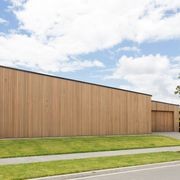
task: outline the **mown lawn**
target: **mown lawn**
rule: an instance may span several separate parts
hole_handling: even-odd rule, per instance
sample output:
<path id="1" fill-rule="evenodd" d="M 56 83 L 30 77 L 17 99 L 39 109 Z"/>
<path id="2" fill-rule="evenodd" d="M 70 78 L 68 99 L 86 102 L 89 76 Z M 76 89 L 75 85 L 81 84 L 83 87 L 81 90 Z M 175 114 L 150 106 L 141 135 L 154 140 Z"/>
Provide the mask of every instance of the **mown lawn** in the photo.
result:
<path id="1" fill-rule="evenodd" d="M 95 137 L 85 137 L 63 138 L 52 138 L 32 139 L 10 140 L 0 140 L 0 158 L 11 157 L 30 156 L 37 155 L 60 154 L 70 153 L 89 152 L 99 151 L 120 150 L 126 149 L 145 148 L 159 147 L 168 146 L 180 146 L 180 140 L 172 139 L 172 138 L 157 136 L 149 135 L 145 136 L 117 136 Z"/>
<path id="2" fill-rule="evenodd" d="M 162 153 L 152 153 L 146 154 L 130 155 L 122 156 L 108 157 L 94 158 L 84 159 L 72 160 L 56 161 L 41 163 L 24 164 L 16 165 L 12 165 L 0 166 L 0 179 L 3 180 L 20 179 L 24 179 L 40 177 L 56 175 L 74 173 L 83 172 L 93 170 L 112 168 L 124 167 L 138 165 L 148 164 L 152 163 L 165 162 L 169 161 L 180 160 L 180 152 L 164 152 Z"/>

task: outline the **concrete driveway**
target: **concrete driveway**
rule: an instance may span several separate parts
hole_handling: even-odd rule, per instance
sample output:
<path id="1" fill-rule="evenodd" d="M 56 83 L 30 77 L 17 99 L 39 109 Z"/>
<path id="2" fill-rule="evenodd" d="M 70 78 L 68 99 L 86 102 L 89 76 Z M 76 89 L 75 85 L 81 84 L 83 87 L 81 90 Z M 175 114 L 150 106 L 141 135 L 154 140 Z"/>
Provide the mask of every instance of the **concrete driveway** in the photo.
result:
<path id="1" fill-rule="evenodd" d="M 165 136 L 177 139 L 180 139 L 180 133 L 178 132 L 153 132 L 154 135 L 158 135 Z"/>

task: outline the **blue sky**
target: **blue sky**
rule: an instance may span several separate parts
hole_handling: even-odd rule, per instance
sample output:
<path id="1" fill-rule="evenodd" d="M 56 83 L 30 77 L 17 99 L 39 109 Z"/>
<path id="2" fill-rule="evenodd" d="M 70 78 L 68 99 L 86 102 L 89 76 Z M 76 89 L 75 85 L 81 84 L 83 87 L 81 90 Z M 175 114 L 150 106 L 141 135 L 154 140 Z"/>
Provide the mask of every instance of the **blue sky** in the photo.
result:
<path id="1" fill-rule="evenodd" d="M 179 103 L 179 98 L 174 95 L 175 86 L 179 84 L 178 75 L 180 71 L 180 0 L 138 0 L 134 3 L 130 0 L 122 1 L 124 0 L 55 0 L 0 0 L 0 64 L 3 65 L 36 71 L 74 79 L 107 85 L 152 94 L 153 99 L 175 103 Z"/>

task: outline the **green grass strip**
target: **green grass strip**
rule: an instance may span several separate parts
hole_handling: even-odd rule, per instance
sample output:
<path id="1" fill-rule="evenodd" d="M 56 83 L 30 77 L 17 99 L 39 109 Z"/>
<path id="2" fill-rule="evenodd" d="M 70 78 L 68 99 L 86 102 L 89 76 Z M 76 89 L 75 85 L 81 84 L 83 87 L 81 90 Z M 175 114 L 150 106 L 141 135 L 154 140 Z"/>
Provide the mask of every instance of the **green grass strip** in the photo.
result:
<path id="1" fill-rule="evenodd" d="M 0 140 L 0 158 L 12 157 L 33 156 L 41 155 L 60 154 L 87 152 L 103 151 L 120 150 L 130 149 L 145 148 L 161 147 L 168 146 L 180 146 L 180 141 L 172 138 L 158 136 L 148 135 L 146 136 L 115 136 L 93 137 L 85 137 L 63 138 L 52 138 L 32 139 L 10 140 Z"/>
<path id="2" fill-rule="evenodd" d="M 0 179 L 3 180 L 12 180 L 16 179 L 16 180 L 32 178 L 47 176 L 58 175 L 62 174 L 75 173 L 88 171 L 93 170 L 97 170 L 111 168 L 115 168 L 146 164 L 164 162 L 171 161 L 180 160 L 180 152 L 164 152 L 162 153 L 150 153 L 146 154 L 130 155 L 123 156 L 107 157 L 93 158 L 85 159 L 71 160 L 55 161 L 40 163 L 23 164 L 15 165 L 6 165 L 0 166 Z"/>

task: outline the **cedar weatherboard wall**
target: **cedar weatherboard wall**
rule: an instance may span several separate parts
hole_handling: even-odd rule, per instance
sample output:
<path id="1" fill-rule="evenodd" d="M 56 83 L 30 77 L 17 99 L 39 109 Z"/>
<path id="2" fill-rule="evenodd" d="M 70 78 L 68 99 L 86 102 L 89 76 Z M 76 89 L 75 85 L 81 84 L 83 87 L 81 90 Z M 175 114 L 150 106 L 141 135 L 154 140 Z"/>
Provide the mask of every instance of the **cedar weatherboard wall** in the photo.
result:
<path id="1" fill-rule="evenodd" d="M 151 133 L 151 96 L 143 94 L 106 87 L 103 86 L 60 78 L 48 76 L 36 73 L 27 72 L 0 66 L 0 138 L 15 137 L 36 137 L 59 136 L 101 135 L 133 134 Z"/>
<path id="2" fill-rule="evenodd" d="M 152 108 L 152 131 L 156 131 L 155 132 L 159 131 L 163 132 L 164 131 L 173 131 L 178 132 L 179 130 L 179 113 L 178 115 L 179 106 L 174 104 L 170 104 L 156 101 L 152 101 L 151 106 L 152 104 L 151 110 Z"/>

